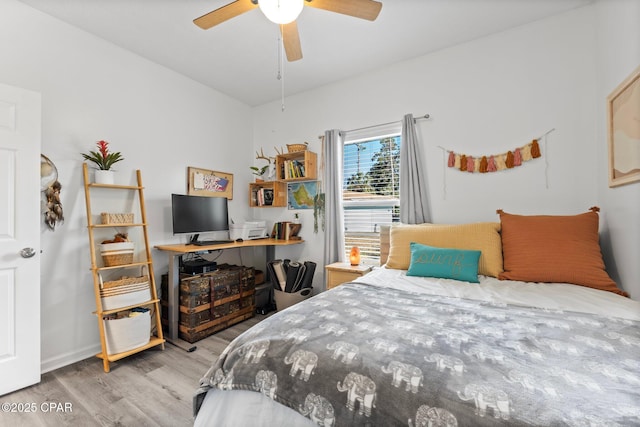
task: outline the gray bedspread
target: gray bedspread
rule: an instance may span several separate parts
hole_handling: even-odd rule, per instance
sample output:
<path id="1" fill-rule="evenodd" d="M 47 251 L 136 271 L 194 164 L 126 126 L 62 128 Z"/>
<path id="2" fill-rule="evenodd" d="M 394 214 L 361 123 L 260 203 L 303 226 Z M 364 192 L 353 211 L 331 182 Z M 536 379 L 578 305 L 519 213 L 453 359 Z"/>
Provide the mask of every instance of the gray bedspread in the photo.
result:
<path id="1" fill-rule="evenodd" d="M 466 299 L 419 294 L 355 283 L 350 283 L 321 294 L 266 319 L 237 338 L 207 372 L 194 399 L 194 412 L 198 410 L 208 388 L 253 390 L 261 393 L 324 426 L 406 426 L 559 425 L 592 426 L 640 425 L 640 322 L 613 317 L 496 304 Z"/>

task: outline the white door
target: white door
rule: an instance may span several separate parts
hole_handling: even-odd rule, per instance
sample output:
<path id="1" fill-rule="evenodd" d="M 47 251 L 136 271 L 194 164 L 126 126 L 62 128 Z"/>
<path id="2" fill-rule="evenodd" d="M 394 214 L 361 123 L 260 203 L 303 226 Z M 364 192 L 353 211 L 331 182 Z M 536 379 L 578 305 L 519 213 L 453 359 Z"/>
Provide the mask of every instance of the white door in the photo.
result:
<path id="1" fill-rule="evenodd" d="M 0 379 L 0 395 L 40 382 L 40 221 L 40 161 L 41 103 L 40 94 L 9 86 L 0 84 Z"/>

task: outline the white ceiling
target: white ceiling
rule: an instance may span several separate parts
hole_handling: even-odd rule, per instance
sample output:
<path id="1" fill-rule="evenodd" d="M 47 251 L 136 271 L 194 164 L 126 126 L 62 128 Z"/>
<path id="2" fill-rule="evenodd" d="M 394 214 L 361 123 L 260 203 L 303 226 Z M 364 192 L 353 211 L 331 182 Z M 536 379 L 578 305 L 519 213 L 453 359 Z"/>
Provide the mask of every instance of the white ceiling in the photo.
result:
<path id="1" fill-rule="evenodd" d="M 26 4 L 204 84 L 252 106 L 260 105 L 280 98 L 280 84 L 277 79 L 278 67 L 278 26 L 268 21 L 258 8 L 208 30 L 197 28 L 191 20 L 232 1 L 228 0 L 20 0 Z M 304 58 L 300 61 L 284 64 L 285 94 L 292 95 L 394 63 L 540 19 L 591 3 L 593 0 L 382 0 L 383 6 L 377 21 L 371 22 L 313 8 L 305 7 L 297 21 Z"/>

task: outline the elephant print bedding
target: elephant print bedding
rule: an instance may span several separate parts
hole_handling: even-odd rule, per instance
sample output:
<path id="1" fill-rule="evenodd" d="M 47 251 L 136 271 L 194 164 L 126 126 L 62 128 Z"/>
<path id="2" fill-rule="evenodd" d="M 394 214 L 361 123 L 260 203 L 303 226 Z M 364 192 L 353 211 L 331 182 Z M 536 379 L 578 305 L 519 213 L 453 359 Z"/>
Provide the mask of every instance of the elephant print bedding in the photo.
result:
<path id="1" fill-rule="evenodd" d="M 269 317 L 234 340 L 208 371 L 194 400 L 196 414 L 208 389 L 256 391 L 323 426 L 423 426 L 544 425 L 640 425 L 640 321 L 560 310 L 550 310 L 468 299 L 431 295 L 375 286 L 363 283 L 349 283 L 323 293 Z"/>

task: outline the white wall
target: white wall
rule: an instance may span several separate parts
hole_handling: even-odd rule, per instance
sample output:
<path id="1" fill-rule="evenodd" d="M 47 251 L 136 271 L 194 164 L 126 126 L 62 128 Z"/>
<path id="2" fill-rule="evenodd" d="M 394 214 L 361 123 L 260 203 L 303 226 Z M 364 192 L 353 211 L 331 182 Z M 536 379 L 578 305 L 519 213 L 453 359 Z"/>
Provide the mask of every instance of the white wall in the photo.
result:
<path id="1" fill-rule="evenodd" d="M 428 112 L 433 120 L 417 122 L 424 144 L 433 221 L 439 223 L 457 223 L 475 221 L 498 221 L 496 209 L 522 214 L 578 214 L 601 202 L 598 187 L 607 180 L 598 173 L 602 161 L 601 140 L 598 136 L 598 105 L 603 103 L 596 90 L 596 40 L 594 7 L 586 7 L 414 59 L 286 99 L 286 110 L 281 113 L 279 101 L 254 109 L 254 146 L 272 150 L 273 146 L 309 141 L 313 150 L 320 153 L 320 143 L 317 136 L 332 128 L 347 130 L 399 120 L 407 112 L 417 116 Z M 501 153 L 524 144 L 553 128 L 546 145 L 541 144 L 544 157 L 507 171 L 488 174 L 469 174 L 446 168 L 443 153 L 437 146 L 472 155 Z M 300 256 L 320 263 L 323 257 L 322 234 L 312 234 L 312 211 L 303 211 L 303 237 L 308 241 Z M 258 214 L 271 219 L 292 215 L 289 211 L 261 210 Z M 637 245 L 625 239 L 622 245 L 637 257 Z M 638 218 L 638 206 L 627 213 Z M 631 290 L 635 284 L 624 282 L 624 287 Z M 322 280 L 316 276 L 316 284 L 321 286 Z M 627 74 L 625 69 L 614 81 Z"/>
<path id="2" fill-rule="evenodd" d="M 599 1 L 596 9 L 597 17 L 596 26 L 598 38 L 597 51 L 598 76 L 597 89 L 598 114 L 596 120 L 598 126 L 597 139 L 598 183 L 598 197 L 605 219 L 602 229 L 602 244 L 606 255 L 605 260 L 615 280 L 623 284 L 633 299 L 640 300 L 640 265 L 638 261 L 640 252 L 640 182 L 612 188 L 608 188 L 607 126 L 606 97 L 640 65 L 640 2 L 633 0 Z"/>
<path id="3" fill-rule="evenodd" d="M 186 192 L 186 168 L 190 166 L 235 173 L 234 198 L 230 205 L 230 215 L 243 217 L 247 214 L 246 189 L 249 179 L 248 167 L 252 162 L 251 156 L 237 156 L 239 146 L 251 150 L 251 131 L 245 120 L 251 115 L 249 107 L 195 82 L 12 0 L 2 0 L 0 7 L 0 82 L 37 91 L 42 94 L 42 150 L 57 166 L 62 187 L 62 200 L 66 221 L 53 232 L 43 229 L 41 241 L 42 255 L 42 358 L 45 371 L 91 356 L 99 351 L 99 339 L 95 316 L 90 314 L 95 310 L 81 173 L 82 153 L 95 148 L 95 142 L 104 139 L 111 142 L 112 149 L 123 153 L 125 160 L 116 166 L 119 183 L 132 183 L 135 168 L 142 171 L 151 244 L 179 242 L 171 233 L 170 194 Z M 154 250 L 156 277 L 167 270 L 167 256 Z M 240 263 L 237 254 L 229 254 L 229 262 Z M 118 212 L 115 200 L 109 211 Z"/>

